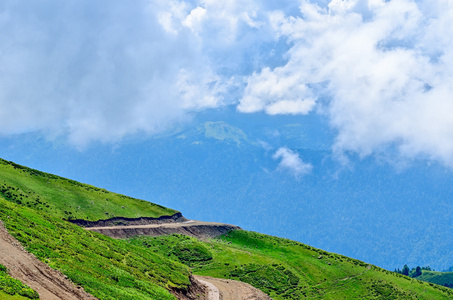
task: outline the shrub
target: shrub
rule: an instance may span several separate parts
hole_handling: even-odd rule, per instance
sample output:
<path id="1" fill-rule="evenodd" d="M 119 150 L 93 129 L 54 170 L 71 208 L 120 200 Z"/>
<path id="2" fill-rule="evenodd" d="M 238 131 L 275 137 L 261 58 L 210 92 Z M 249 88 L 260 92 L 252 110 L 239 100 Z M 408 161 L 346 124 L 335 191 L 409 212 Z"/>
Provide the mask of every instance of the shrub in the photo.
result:
<path id="1" fill-rule="evenodd" d="M 183 263 L 189 264 L 195 262 L 202 262 L 212 260 L 213 257 L 211 253 L 205 246 L 198 242 L 192 240 L 188 240 L 181 243 L 177 244 L 173 247 L 171 252 Z"/>

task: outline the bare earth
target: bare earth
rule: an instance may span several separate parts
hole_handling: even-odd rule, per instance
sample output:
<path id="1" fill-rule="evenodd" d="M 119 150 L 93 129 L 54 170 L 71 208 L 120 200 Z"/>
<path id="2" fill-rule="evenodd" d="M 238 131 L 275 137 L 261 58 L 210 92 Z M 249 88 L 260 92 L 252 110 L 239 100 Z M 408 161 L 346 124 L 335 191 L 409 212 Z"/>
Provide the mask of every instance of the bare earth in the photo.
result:
<path id="1" fill-rule="evenodd" d="M 40 299 L 47 300 L 79 300 L 84 299 L 93 300 L 97 299 L 84 291 L 81 287 L 77 287 L 70 281 L 62 273 L 51 268 L 39 260 L 33 255 L 25 251 L 19 242 L 14 237 L 9 234 L 0 220 L 0 263 L 8 268 L 11 276 L 19 280 L 33 289 L 40 295 Z"/>
<path id="2" fill-rule="evenodd" d="M 137 228 L 161 228 L 163 227 L 168 228 L 172 228 L 184 226 L 188 226 L 209 225 L 227 225 L 223 223 L 210 222 L 206 222 L 193 220 L 187 220 L 189 221 L 181 222 L 170 223 L 156 224 L 138 225 L 116 226 L 111 226 L 89 227 L 85 228 L 88 230 L 93 230 L 93 231 L 101 229 L 106 229 Z"/>
<path id="3" fill-rule="evenodd" d="M 219 223 L 188 220 L 190 221 L 181 222 L 158 224 L 139 225 L 117 226 L 93 227 L 88 227 L 84 229 L 93 231 L 115 238 L 127 238 L 135 236 L 156 236 L 167 235 L 175 233 L 188 235 L 201 239 L 212 238 L 226 233 L 231 230 L 238 230 L 242 228 L 234 225 Z"/>
<path id="4" fill-rule="evenodd" d="M 238 281 L 227 279 L 222 279 L 204 276 L 195 276 L 196 281 L 197 280 L 202 284 L 206 286 L 206 300 L 272 300 L 268 295 L 248 284 Z"/>

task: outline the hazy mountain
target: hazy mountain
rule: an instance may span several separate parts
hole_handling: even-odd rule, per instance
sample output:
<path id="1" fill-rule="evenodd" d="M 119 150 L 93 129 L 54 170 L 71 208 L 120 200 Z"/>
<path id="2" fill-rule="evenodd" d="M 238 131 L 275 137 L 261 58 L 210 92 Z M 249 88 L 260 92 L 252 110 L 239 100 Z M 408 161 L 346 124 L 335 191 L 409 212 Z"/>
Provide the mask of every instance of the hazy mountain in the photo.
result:
<path id="1" fill-rule="evenodd" d="M 429 265 L 437 269 L 444 269 L 453 264 L 451 253 L 453 249 L 452 229 L 452 191 L 450 187 L 451 173 L 439 166 L 413 162 L 406 167 L 373 158 L 349 157 L 350 161 L 343 166 L 332 154 L 329 147 L 327 130 L 318 119 L 278 117 L 254 115 L 239 119 L 225 112 L 204 114 L 173 132 L 145 140 L 132 140 L 117 147 L 106 145 L 91 148 L 80 152 L 67 148 L 62 144 L 23 139 L 9 140 L 10 147 L 1 149 L 4 157 L 12 160 L 23 155 L 30 147 L 37 146 L 27 159 L 17 162 L 48 171 L 181 210 L 189 218 L 232 223 L 248 229 L 289 238 L 331 251 L 354 257 L 392 270 L 403 261 L 411 265 Z M 312 166 L 309 174 L 297 174 L 279 166 L 281 159 L 274 159 L 274 155 L 280 147 L 286 147 L 298 155 L 303 162 Z"/>

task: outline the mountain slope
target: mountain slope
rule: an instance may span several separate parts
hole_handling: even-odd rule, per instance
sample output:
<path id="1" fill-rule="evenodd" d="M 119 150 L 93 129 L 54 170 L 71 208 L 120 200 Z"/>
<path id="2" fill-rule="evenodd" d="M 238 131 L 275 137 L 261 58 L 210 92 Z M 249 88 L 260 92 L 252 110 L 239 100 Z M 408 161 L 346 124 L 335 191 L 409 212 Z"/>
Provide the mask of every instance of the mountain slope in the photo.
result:
<path id="1" fill-rule="evenodd" d="M 453 291 L 439 286 L 432 285 L 373 266 L 361 261 L 318 249 L 290 240 L 242 230 L 243 231 L 233 231 L 219 238 L 205 242 L 181 235 L 177 235 L 157 237 L 137 237 L 130 240 L 132 244 L 141 246 L 175 260 L 191 266 L 193 274 L 229 279 L 239 280 L 250 284 L 276 299 L 365 299 L 450 299 L 453 295 Z"/>
<path id="2" fill-rule="evenodd" d="M 189 276 L 191 271 L 196 274 L 239 280 L 249 283 L 277 299 L 287 299 L 293 297 L 344 299 L 359 297 L 382 299 L 392 298 L 447 299 L 453 296 L 451 290 L 404 277 L 347 257 L 323 251 L 297 242 L 246 231 L 233 231 L 220 238 L 204 241 L 177 235 L 155 238 L 143 237 L 132 240 L 116 240 L 84 229 L 63 219 L 88 218 L 96 220 L 112 216 L 123 217 L 171 214 L 175 211 L 140 200 L 134 199 L 2 161 L 0 165 L 0 183 L 2 190 L 0 197 L 0 219 L 11 234 L 29 251 L 42 261 L 66 275 L 76 284 L 82 286 L 87 292 L 100 299 L 175 299 L 170 291 L 188 291 L 190 283 Z M 72 214 L 65 213 L 70 205 Z M 138 207 L 144 208 L 141 213 Z"/>
<path id="3" fill-rule="evenodd" d="M 27 290 L 15 284 L 16 289 L 5 288 L 4 282 L 0 282 L 0 288 L 12 294 L 15 290 L 21 295 L 26 295 L 30 298 L 34 299 L 38 299 L 40 295 L 43 299 L 50 300 L 56 300 L 60 299 L 71 300 L 95 300 L 97 299 L 87 293 L 81 288 L 76 286 L 71 282 L 60 272 L 54 270 L 38 259 L 33 255 L 23 249 L 18 241 L 7 232 L 0 220 L 0 263 L 6 267 L 10 275 L 24 283 L 31 288 Z M 1 271 L 0 278 L 2 278 Z"/>
<path id="4" fill-rule="evenodd" d="M 0 159 L 0 194 L 6 199 L 15 203 L 27 206 L 54 216 L 66 219 L 81 219 L 95 221 L 119 216 L 128 218 L 149 217 L 159 217 L 165 215 L 174 215 L 177 211 L 163 207 L 159 205 L 110 192 L 106 190 L 36 170 L 21 166 L 11 162 Z"/>
<path id="5" fill-rule="evenodd" d="M 425 281 L 448 287 L 453 288 L 453 272 L 442 272 L 432 271 L 422 270 L 422 275 L 415 277 L 419 280 Z"/>
<path id="6" fill-rule="evenodd" d="M 71 279 L 74 283 L 83 287 L 87 292 L 100 299 L 173 299 L 167 288 L 175 287 L 183 289 L 189 286 L 189 272 L 187 268 L 180 264 L 146 250 L 84 229 L 55 217 L 40 213 L 26 207 L 21 207 L 0 198 L 0 219 L 4 221 L 5 226 L 12 235 L 17 238 L 26 249 L 51 267 L 59 270 Z"/>

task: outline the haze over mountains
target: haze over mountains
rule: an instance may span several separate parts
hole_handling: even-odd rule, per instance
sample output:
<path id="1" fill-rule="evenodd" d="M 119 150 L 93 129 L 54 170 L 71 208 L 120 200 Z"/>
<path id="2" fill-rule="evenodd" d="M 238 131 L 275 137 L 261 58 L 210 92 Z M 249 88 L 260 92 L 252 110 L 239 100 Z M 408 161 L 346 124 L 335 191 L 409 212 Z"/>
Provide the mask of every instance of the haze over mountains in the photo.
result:
<path id="1" fill-rule="evenodd" d="M 1 147 L 4 158 L 57 174 L 172 207 L 178 207 L 188 218 L 236 224 L 246 229 L 294 239 L 314 246 L 360 259 L 391 270 L 405 263 L 412 265 L 428 265 L 439 271 L 453 265 L 451 254 L 453 243 L 449 233 L 453 230 L 451 221 L 453 210 L 449 200 L 453 196 L 449 186 L 451 172 L 438 165 L 427 165 L 423 163 L 396 166 L 384 159 L 352 157 L 348 163 L 342 164 L 327 147 L 328 132 L 317 119 L 300 119 L 288 117 L 250 116 L 250 120 L 235 119 L 233 113 L 211 112 L 200 116 L 188 125 L 173 132 L 146 140 L 132 140 L 117 147 L 106 145 L 79 152 L 64 145 L 37 140 L 13 138 Z M 286 149 L 294 156 L 292 163 L 290 158 L 275 155 L 280 149 Z M 310 167 L 302 172 L 296 168 L 300 163 Z M 34 148 L 33 154 L 27 151 Z"/>

